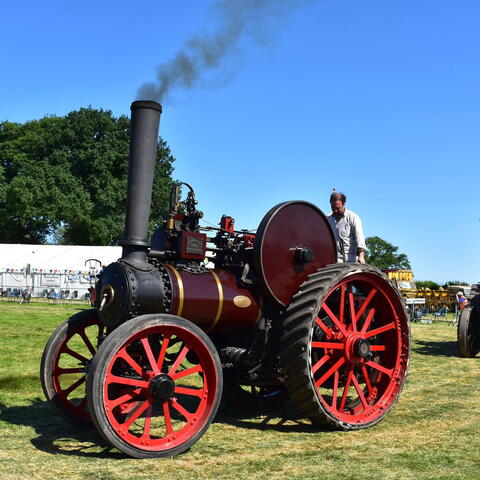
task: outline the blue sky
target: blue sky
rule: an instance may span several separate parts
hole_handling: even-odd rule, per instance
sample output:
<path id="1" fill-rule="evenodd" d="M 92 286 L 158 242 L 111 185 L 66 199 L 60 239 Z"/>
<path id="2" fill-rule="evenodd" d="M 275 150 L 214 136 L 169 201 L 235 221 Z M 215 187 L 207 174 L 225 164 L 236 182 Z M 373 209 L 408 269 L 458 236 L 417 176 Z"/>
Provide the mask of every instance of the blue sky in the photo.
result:
<path id="1" fill-rule="evenodd" d="M 362 216 L 367 236 L 377 235 L 399 247 L 399 251 L 408 254 L 416 279 L 480 281 L 480 133 L 480 2 L 472 0 L 401 0 L 315 0 L 300 2 L 279 21 L 276 7 L 255 22 L 265 27 L 253 37 L 245 34 L 216 71 L 207 72 L 193 88 L 174 90 L 164 104 L 160 130 L 175 155 L 175 178 L 192 184 L 208 221 L 216 224 L 223 213 L 235 216 L 237 228 L 256 228 L 264 214 L 278 202 L 295 199 L 311 201 L 328 213 L 328 197 L 333 186 L 347 194 L 347 206 Z M 157 66 L 170 60 L 193 35 L 215 34 L 219 27 L 214 1 L 182 0 L 40 2 L 3 2 L 0 19 L 1 63 L 0 88 L 0 120 L 23 122 L 50 114 L 62 115 L 85 106 L 112 110 L 116 115 L 127 114 L 138 89 L 144 82 L 154 80 Z"/>

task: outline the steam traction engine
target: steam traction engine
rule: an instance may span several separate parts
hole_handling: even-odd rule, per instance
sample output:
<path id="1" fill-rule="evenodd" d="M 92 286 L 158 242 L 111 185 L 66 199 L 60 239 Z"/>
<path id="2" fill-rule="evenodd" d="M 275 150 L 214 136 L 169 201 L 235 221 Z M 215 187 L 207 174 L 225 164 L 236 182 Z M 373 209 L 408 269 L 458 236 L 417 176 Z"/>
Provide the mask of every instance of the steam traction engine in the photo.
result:
<path id="1" fill-rule="evenodd" d="M 406 377 L 409 355 L 409 325 L 400 296 L 378 269 L 363 264 L 336 264 L 336 243 L 326 217 L 315 205 L 302 201 L 284 202 L 271 209 L 262 220 L 256 234 L 235 230 L 233 218 L 224 216 L 218 228 L 201 228 L 193 190 L 187 184 L 188 196 L 180 205 L 174 191 L 169 215 L 163 227 L 154 234 L 152 244 L 146 241 L 161 107 L 157 102 L 133 102 L 126 221 L 122 257 L 101 271 L 96 286 L 95 308 L 77 313 L 58 327 L 45 347 L 41 367 L 42 386 L 46 396 L 59 413 L 76 424 L 94 424 L 109 443 L 130 456 L 141 458 L 173 455 L 185 451 L 204 434 L 216 413 L 223 393 L 224 400 L 244 408 L 273 408 L 288 396 L 313 423 L 323 427 L 353 430 L 369 427 L 382 419 L 397 400 Z M 207 244 L 212 245 L 214 268 L 205 267 Z"/>

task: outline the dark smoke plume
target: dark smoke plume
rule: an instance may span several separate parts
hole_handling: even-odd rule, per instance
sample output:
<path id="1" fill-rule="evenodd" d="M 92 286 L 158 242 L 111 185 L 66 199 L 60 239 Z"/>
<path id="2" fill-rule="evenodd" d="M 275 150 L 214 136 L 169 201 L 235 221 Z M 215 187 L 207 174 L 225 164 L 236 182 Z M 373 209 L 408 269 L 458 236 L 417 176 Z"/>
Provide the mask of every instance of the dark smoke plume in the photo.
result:
<path id="1" fill-rule="evenodd" d="M 189 89 L 197 85 L 203 74 L 209 70 L 213 71 L 221 67 L 222 62 L 228 53 L 237 47 L 243 36 L 248 36 L 258 43 L 267 43 L 271 33 L 282 24 L 282 20 L 295 8 L 313 0 L 219 0 L 213 3 L 213 12 L 218 19 L 219 26 L 216 33 L 203 35 L 198 34 L 187 40 L 180 51 L 169 61 L 157 67 L 157 77 L 155 82 L 149 82 L 142 85 L 137 92 L 137 99 L 164 101 L 173 89 L 180 88 Z"/>

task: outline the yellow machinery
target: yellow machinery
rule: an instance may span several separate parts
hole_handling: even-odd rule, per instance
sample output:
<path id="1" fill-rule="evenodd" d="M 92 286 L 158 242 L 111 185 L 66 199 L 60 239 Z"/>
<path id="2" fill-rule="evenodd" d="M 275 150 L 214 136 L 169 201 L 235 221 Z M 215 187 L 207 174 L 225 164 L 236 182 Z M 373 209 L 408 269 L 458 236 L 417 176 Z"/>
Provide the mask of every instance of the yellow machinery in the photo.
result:
<path id="1" fill-rule="evenodd" d="M 392 269 L 388 270 L 383 270 L 400 291 L 404 298 L 425 298 L 425 307 L 432 311 L 436 311 L 444 307 L 451 309 L 454 303 L 454 297 L 452 298 L 450 291 L 441 287 L 437 290 L 432 290 L 428 288 L 417 289 L 415 284 L 413 272 L 411 270 L 401 269 Z"/>
<path id="2" fill-rule="evenodd" d="M 390 269 L 388 270 L 383 270 L 383 272 L 387 274 L 388 277 L 395 285 L 400 291 L 403 297 L 408 298 L 417 298 L 417 291 L 413 276 L 413 272 L 411 270 L 401 269 Z"/>

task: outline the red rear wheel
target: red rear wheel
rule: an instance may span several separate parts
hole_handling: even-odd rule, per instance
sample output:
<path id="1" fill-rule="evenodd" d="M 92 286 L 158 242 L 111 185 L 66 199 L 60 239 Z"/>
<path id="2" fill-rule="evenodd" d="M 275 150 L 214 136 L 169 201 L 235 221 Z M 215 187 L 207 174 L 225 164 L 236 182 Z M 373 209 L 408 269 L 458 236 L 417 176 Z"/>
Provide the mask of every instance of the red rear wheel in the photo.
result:
<path id="1" fill-rule="evenodd" d="M 402 301 L 398 293 L 378 269 L 367 265 L 337 264 L 320 270 L 311 276 L 300 288 L 286 312 L 285 331 L 282 341 L 282 361 L 287 377 L 286 384 L 293 402 L 314 422 L 328 425 L 347 430 L 365 428 L 379 422 L 391 408 L 399 396 L 407 374 L 409 351 L 409 324 Z"/>
<path id="2" fill-rule="evenodd" d="M 86 406 L 86 395 L 85 391 L 86 369 L 95 354 L 98 343 L 98 338 L 102 335 L 104 328 L 95 310 L 85 310 L 74 315 L 62 323 L 51 336 L 43 352 L 40 370 L 40 376 L 43 390 L 46 397 L 55 409 L 72 423 L 83 425 L 91 424 L 90 416 Z"/>
<path id="3" fill-rule="evenodd" d="M 161 314 L 141 316 L 128 321 L 112 332 L 102 344 L 89 372 L 88 379 L 88 402 L 94 422 L 106 440 L 126 454 L 137 458 L 160 457 L 178 454 L 186 450 L 204 434 L 215 415 L 219 405 L 222 389 L 222 374 L 220 361 L 214 346 L 206 335 L 196 326 L 184 319 L 170 315 Z"/>

